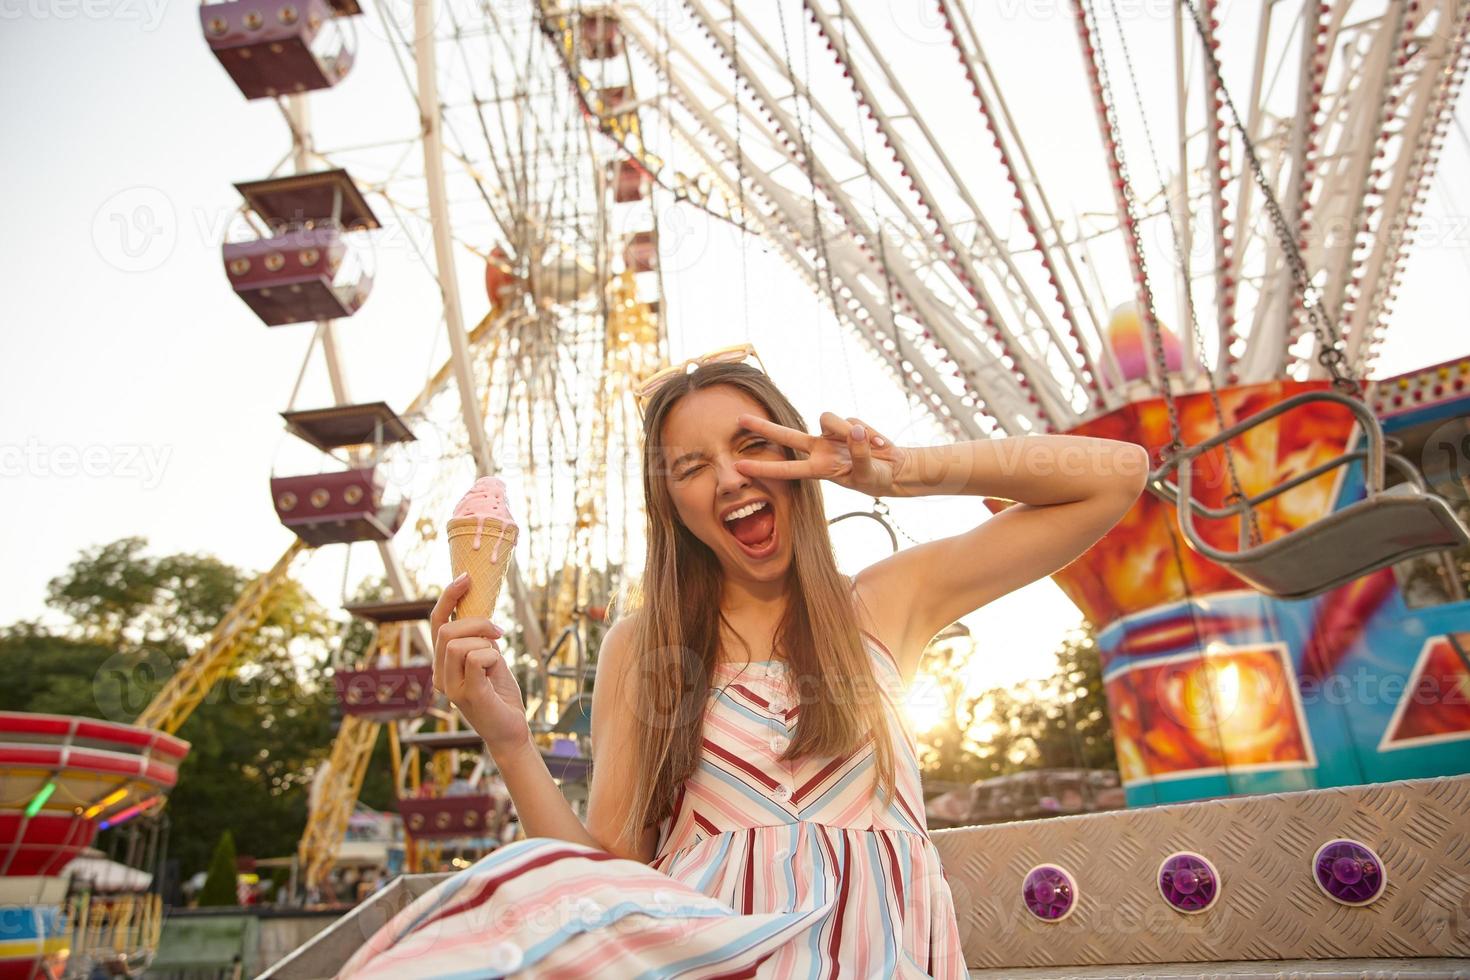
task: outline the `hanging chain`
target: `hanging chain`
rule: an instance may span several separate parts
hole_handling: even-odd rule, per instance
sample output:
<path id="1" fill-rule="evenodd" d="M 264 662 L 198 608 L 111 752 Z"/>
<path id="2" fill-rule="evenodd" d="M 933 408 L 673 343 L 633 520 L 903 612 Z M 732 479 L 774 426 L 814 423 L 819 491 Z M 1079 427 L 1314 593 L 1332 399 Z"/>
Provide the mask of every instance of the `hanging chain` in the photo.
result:
<path id="1" fill-rule="evenodd" d="M 734 110 L 734 134 L 740 219 L 739 223 L 742 289 L 742 318 L 745 338 L 748 343 L 751 339 L 750 328 L 749 268 L 748 251 L 750 245 L 747 220 L 745 160 L 743 148 L 742 120 L 743 112 L 740 99 L 741 79 L 738 40 L 739 20 L 736 0 L 730 0 L 730 27 L 732 76 L 731 85 L 731 104 Z"/>
<path id="2" fill-rule="evenodd" d="M 883 276 L 885 307 L 888 317 L 887 326 L 895 347 L 891 357 L 895 372 L 904 387 L 906 404 L 911 410 L 917 407 L 922 397 L 918 387 L 900 366 L 905 357 L 895 312 L 896 298 L 886 246 L 886 237 L 882 214 L 878 208 L 876 182 L 870 158 L 866 146 L 866 124 L 863 118 L 863 103 L 861 99 L 854 99 L 856 130 L 869 197 L 869 209 L 873 217 L 874 236 L 876 240 L 876 257 Z M 851 45 L 848 32 L 848 12 L 844 6 L 839 14 L 844 52 L 851 52 Z"/>
<path id="3" fill-rule="evenodd" d="M 1184 281 L 1184 296 L 1192 334 L 1196 344 L 1200 370 L 1206 374 L 1208 391 L 1218 428 L 1222 432 L 1228 427 L 1216 384 L 1206 360 L 1206 353 L 1179 229 L 1168 206 L 1168 191 L 1146 114 L 1142 112 L 1143 102 L 1129 48 L 1122 30 L 1116 0 L 1109 0 L 1135 101 L 1139 105 L 1148 149 L 1165 203 L 1165 217 L 1169 226 L 1176 259 Z M 1263 541 L 1258 518 L 1242 488 L 1229 442 L 1222 445 L 1230 487 L 1229 502 L 1245 502 L 1245 515 L 1248 520 L 1251 546 Z M 1156 332 L 1156 353 L 1160 375 L 1164 376 L 1167 370 L 1162 343 Z M 1103 57 L 1101 43 L 1095 45 L 1100 65 Z M 1151 309 L 1150 315 L 1157 329 L 1158 323 L 1156 312 Z M 1180 439 L 1177 428 L 1174 434 L 1176 446 Z M 1184 205 L 1188 209 L 1188 196 L 1186 187 Z M 1190 506 L 1189 502 L 1181 502 L 1181 506 Z M 1177 419 L 1170 420 L 1177 425 Z"/>
<path id="4" fill-rule="evenodd" d="M 1239 135 L 1254 179 L 1262 195 L 1292 276 L 1293 282 L 1318 345 L 1317 361 L 1329 372 L 1334 388 L 1356 398 L 1362 398 L 1361 383 L 1347 366 L 1339 334 L 1328 313 L 1321 305 L 1317 290 L 1311 283 L 1304 259 L 1267 178 L 1248 133 L 1224 83 L 1219 62 L 1209 43 L 1201 16 L 1192 0 L 1180 0 L 1181 5 L 1187 10 L 1201 39 L 1206 62 L 1231 117 L 1232 127 Z"/>
<path id="5" fill-rule="evenodd" d="M 1137 204 L 1121 144 L 1113 98 L 1100 38 L 1094 29 L 1096 19 L 1085 0 L 1076 0 L 1078 12 L 1096 55 L 1095 60 L 1101 92 L 1104 122 L 1110 129 L 1114 146 L 1112 151 L 1120 185 L 1120 195 L 1124 204 L 1126 233 L 1136 261 L 1139 275 L 1139 292 L 1144 304 L 1145 332 L 1149 338 L 1162 395 L 1167 409 L 1171 442 L 1159 452 L 1165 464 L 1184 449 L 1182 430 L 1168 372 L 1167 359 L 1156 314 L 1153 293 L 1139 231 Z"/>
<path id="6" fill-rule="evenodd" d="M 792 109 L 797 125 L 797 136 L 804 172 L 810 186 L 812 195 L 811 217 L 814 237 L 813 258 L 819 288 L 825 291 L 840 326 L 842 305 L 835 291 L 819 198 L 827 193 L 819 184 L 815 169 L 815 126 L 813 122 L 814 108 L 811 97 L 810 62 L 805 29 L 800 25 L 804 67 L 803 78 L 804 96 L 798 93 L 797 80 L 786 23 L 781 4 L 777 2 L 776 7 L 781 36 L 784 63 L 792 91 Z M 838 336 L 837 341 L 853 405 L 861 404 L 853 380 L 851 367 L 847 360 L 846 349 Z M 803 101 L 807 104 L 806 113 L 801 112 Z"/>
<path id="7" fill-rule="evenodd" d="M 893 528 L 914 544 L 924 543 L 914 537 L 896 521 L 887 502 L 876 496 L 873 503 L 873 512 L 876 517 Z"/>

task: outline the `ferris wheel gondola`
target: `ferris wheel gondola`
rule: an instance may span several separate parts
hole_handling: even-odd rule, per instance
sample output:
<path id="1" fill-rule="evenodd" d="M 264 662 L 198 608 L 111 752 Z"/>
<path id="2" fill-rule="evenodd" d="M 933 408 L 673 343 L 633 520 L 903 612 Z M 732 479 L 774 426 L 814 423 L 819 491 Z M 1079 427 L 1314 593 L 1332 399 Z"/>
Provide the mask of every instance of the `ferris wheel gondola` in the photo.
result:
<path id="1" fill-rule="evenodd" d="M 353 246 L 351 233 L 380 228 L 379 222 L 351 177 L 342 168 L 236 184 L 250 211 L 268 228 L 256 239 L 222 244 L 223 261 L 234 291 L 269 326 L 351 316 L 359 310 L 370 294 L 373 278 L 360 251 Z"/>

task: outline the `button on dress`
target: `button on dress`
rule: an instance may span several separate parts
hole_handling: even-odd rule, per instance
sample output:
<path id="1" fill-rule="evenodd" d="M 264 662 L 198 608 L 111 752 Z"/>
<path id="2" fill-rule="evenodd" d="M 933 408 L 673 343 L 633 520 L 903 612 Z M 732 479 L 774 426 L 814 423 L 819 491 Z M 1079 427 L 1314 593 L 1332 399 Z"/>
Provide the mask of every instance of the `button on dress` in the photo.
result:
<path id="1" fill-rule="evenodd" d="M 888 709 L 898 779 L 893 802 L 880 806 L 874 795 L 877 768 L 870 737 L 853 753 L 788 761 L 780 758 L 795 734 L 799 706 L 783 662 L 720 664 L 713 679 L 699 767 L 679 789 L 673 811 L 660 825 L 655 857 L 648 865 L 552 838 L 529 838 L 500 848 L 419 898 L 372 936 L 338 976 L 350 977 L 715 978 L 965 978 L 965 970 L 952 894 L 926 827 L 914 738 L 900 710 Z M 878 678 L 895 704 L 901 704 L 902 678 L 894 658 L 875 637 L 862 635 Z"/>

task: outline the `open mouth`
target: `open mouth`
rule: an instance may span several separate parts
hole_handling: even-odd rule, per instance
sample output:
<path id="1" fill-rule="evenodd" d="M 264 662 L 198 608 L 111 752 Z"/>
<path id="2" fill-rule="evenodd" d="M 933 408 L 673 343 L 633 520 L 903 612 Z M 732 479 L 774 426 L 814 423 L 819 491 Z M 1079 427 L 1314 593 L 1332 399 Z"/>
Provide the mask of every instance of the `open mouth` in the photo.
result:
<path id="1" fill-rule="evenodd" d="M 723 525 L 749 557 L 756 559 L 767 557 L 774 552 L 777 542 L 776 521 L 772 505 L 766 502 L 759 502 L 754 510 L 732 520 L 722 521 Z"/>

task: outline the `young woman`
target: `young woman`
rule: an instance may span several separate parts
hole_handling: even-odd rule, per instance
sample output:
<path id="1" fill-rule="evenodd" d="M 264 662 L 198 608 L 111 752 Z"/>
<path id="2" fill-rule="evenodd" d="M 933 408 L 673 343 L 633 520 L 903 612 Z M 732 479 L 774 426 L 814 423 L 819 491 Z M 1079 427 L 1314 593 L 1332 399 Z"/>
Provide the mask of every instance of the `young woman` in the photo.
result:
<path id="1" fill-rule="evenodd" d="M 898 702 L 932 636 L 968 612 L 1069 563 L 1124 515 L 1144 486 L 1148 455 L 1135 444 L 1066 436 L 996 439 L 925 448 L 900 447 L 858 419 L 824 413 L 816 436 L 760 368 L 706 357 L 665 373 L 646 395 L 644 478 L 649 556 L 635 608 L 611 626 L 600 649 L 592 711 L 593 762 L 586 823 L 570 809 L 530 738 L 520 693 L 495 642 L 504 632 L 486 619 L 448 620 L 465 582 L 447 587 L 433 612 L 436 681 L 484 740 L 516 805 L 527 838 L 499 849 L 417 900 L 369 940 L 343 972 L 354 976 L 721 977 L 965 977 L 956 908 L 926 828 L 915 748 Z M 820 489 L 822 479 L 871 496 L 987 495 L 1018 502 L 968 532 L 902 550 L 847 578 L 835 566 Z"/>

